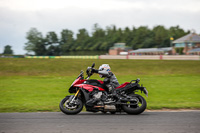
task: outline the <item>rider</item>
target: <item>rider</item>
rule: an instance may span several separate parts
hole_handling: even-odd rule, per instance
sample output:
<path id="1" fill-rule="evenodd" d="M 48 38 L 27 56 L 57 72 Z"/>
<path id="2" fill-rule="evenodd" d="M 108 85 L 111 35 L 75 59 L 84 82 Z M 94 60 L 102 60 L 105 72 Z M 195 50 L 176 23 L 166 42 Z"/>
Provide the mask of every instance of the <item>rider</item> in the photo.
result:
<path id="1" fill-rule="evenodd" d="M 94 73 L 98 73 L 101 78 L 105 78 L 104 81 L 104 82 L 106 85 L 108 89 L 108 92 L 111 93 L 115 90 L 113 89 L 119 86 L 119 83 L 115 75 L 111 72 L 111 68 L 110 68 L 109 64 L 103 64 L 98 68 L 100 69 L 94 69 L 93 67 L 91 72 Z"/>

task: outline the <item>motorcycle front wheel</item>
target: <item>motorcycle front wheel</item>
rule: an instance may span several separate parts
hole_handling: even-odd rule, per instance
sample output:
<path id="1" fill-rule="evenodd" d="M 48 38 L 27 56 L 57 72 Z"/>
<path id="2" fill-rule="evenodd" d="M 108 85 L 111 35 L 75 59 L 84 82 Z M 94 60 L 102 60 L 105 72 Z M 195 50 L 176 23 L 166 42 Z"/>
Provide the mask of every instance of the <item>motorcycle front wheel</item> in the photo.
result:
<path id="1" fill-rule="evenodd" d="M 73 115 L 77 114 L 82 111 L 83 107 L 83 102 L 79 99 L 76 100 L 76 104 L 70 104 L 69 98 L 71 97 L 69 96 L 66 97 L 62 100 L 61 101 L 59 105 L 61 111 L 66 114 L 69 115 Z"/>
<path id="2" fill-rule="evenodd" d="M 134 115 L 141 114 L 146 108 L 147 104 L 145 99 L 141 96 L 136 94 L 129 95 L 132 96 L 130 97 L 137 99 L 138 103 L 134 105 L 131 105 L 131 102 L 127 103 L 129 102 L 126 103 L 128 104 L 122 105 L 123 110 L 128 114 L 133 114 Z"/>

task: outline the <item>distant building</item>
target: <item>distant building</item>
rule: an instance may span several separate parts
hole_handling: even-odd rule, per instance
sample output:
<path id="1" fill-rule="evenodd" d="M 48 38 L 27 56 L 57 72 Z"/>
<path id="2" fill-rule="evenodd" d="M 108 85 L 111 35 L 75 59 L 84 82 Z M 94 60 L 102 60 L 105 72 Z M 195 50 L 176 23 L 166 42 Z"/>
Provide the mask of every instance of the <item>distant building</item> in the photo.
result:
<path id="1" fill-rule="evenodd" d="M 132 55 L 165 55 L 163 54 L 167 55 L 172 54 L 172 47 L 167 47 L 163 48 L 143 48 L 135 50 L 128 52 Z"/>
<path id="2" fill-rule="evenodd" d="M 158 48 L 143 48 L 135 50 L 131 50 L 131 48 L 125 46 L 125 43 L 115 43 L 114 46 L 109 49 L 109 55 L 125 55 L 129 54 L 134 55 L 172 55 L 181 54 L 192 55 L 190 54 L 196 55 L 200 55 L 200 37 L 198 34 L 194 33 L 190 33 L 186 35 L 173 41 L 172 42 L 172 47 Z"/>
<path id="3" fill-rule="evenodd" d="M 127 55 L 128 53 L 128 52 L 132 50 L 130 47 L 126 47 L 125 43 L 115 43 L 114 46 L 109 49 L 109 55 Z"/>
<path id="4" fill-rule="evenodd" d="M 198 54 L 200 51 L 199 52 L 200 44 L 200 36 L 198 34 L 194 33 L 189 33 L 191 34 L 188 34 L 184 36 L 173 41 L 173 54 L 177 54 L 178 49 L 179 50 L 183 50 L 181 52 L 184 54 L 188 55 L 189 54 Z"/>
<path id="5" fill-rule="evenodd" d="M 189 49 L 188 54 L 195 55 L 200 55 L 200 48 L 196 48 L 191 50 L 190 51 Z"/>
<path id="6" fill-rule="evenodd" d="M 194 33 L 191 33 L 177 39 L 172 42 L 173 46 L 172 47 L 158 48 L 143 48 L 135 50 L 128 52 L 132 55 L 169 55 L 184 54 L 188 55 L 191 54 L 196 55 L 200 55 L 200 36 L 198 34 Z"/>

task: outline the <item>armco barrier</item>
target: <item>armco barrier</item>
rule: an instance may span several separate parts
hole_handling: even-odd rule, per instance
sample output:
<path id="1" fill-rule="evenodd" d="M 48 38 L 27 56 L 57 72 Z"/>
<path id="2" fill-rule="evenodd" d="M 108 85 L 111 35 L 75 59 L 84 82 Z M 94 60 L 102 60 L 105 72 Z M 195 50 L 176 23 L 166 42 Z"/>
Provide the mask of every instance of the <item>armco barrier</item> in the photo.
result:
<path id="1" fill-rule="evenodd" d="M 73 59 L 99 59 L 99 56 L 97 55 L 95 56 L 59 56 L 62 58 L 67 58 L 70 59 L 68 58 Z"/>
<path id="2" fill-rule="evenodd" d="M 141 59 L 150 60 L 148 59 L 153 60 L 157 60 L 161 59 L 160 55 L 153 55 L 149 56 L 143 55 L 145 56 L 141 55 L 143 56 L 136 56 L 130 55 L 129 54 L 128 59 Z"/>
<path id="3" fill-rule="evenodd" d="M 146 60 L 200 60 L 200 56 L 198 55 L 99 55 L 101 56 L 95 55 L 97 56 L 25 56 L 25 58 L 30 58 L 47 59 L 60 59 L 58 58 L 67 59 L 125 59 Z"/>
<path id="4" fill-rule="evenodd" d="M 100 57 L 98 58 L 103 59 L 127 59 L 127 56 L 125 55 L 100 55 Z"/>
<path id="5" fill-rule="evenodd" d="M 57 59 L 61 58 L 72 59 L 99 59 L 99 56 L 97 55 L 95 56 L 25 56 L 25 58 L 32 58 L 45 59 Z"/>
<path id="6" fill-rule="evenodd" d="M 25 58 L 35 58 L 44 59 L 48 59 L 50 57 L 48 56 L 25 56 Z"/>
<path id="7" fill-rule="evenodd" d="M 200 56 L 196 55 L 163 55 L 163 59 L 166 60 L 200 60 Z"/>
<path id="8" fill-rule="evenodd" d="M 200 60 L 200 56 L 198 55 L 127 55 L 129 56 L 123 55 L 102 55 L 98 58 L 103 59 L 131 59 L 135 60 L 133 59 L 138 60 Z"/>
<path id="9" fill-rule="evenodd" d="M 159 60 L 160 59 L 160 55 L 146 56 L 139 56 L 127 55 L 129 56 L 125 55 L 102 55 L 101 54 L 100 59 L 146 59 Z"/>

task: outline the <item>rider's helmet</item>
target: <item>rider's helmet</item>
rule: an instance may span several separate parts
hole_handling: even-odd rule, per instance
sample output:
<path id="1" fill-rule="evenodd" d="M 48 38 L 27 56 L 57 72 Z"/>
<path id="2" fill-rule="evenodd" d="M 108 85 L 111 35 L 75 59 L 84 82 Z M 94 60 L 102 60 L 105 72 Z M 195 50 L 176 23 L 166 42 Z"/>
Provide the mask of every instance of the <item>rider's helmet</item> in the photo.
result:
<path id="1" fill-rule="evenodd" d="M 103 64 L 99 67 L 99 71 L 104 71 L 108 72 L 112 70 L 111 69 L 109 65 L 110 64 Z M 100 74 L 98 75 L 102 78 L 104 76 Z"/>

